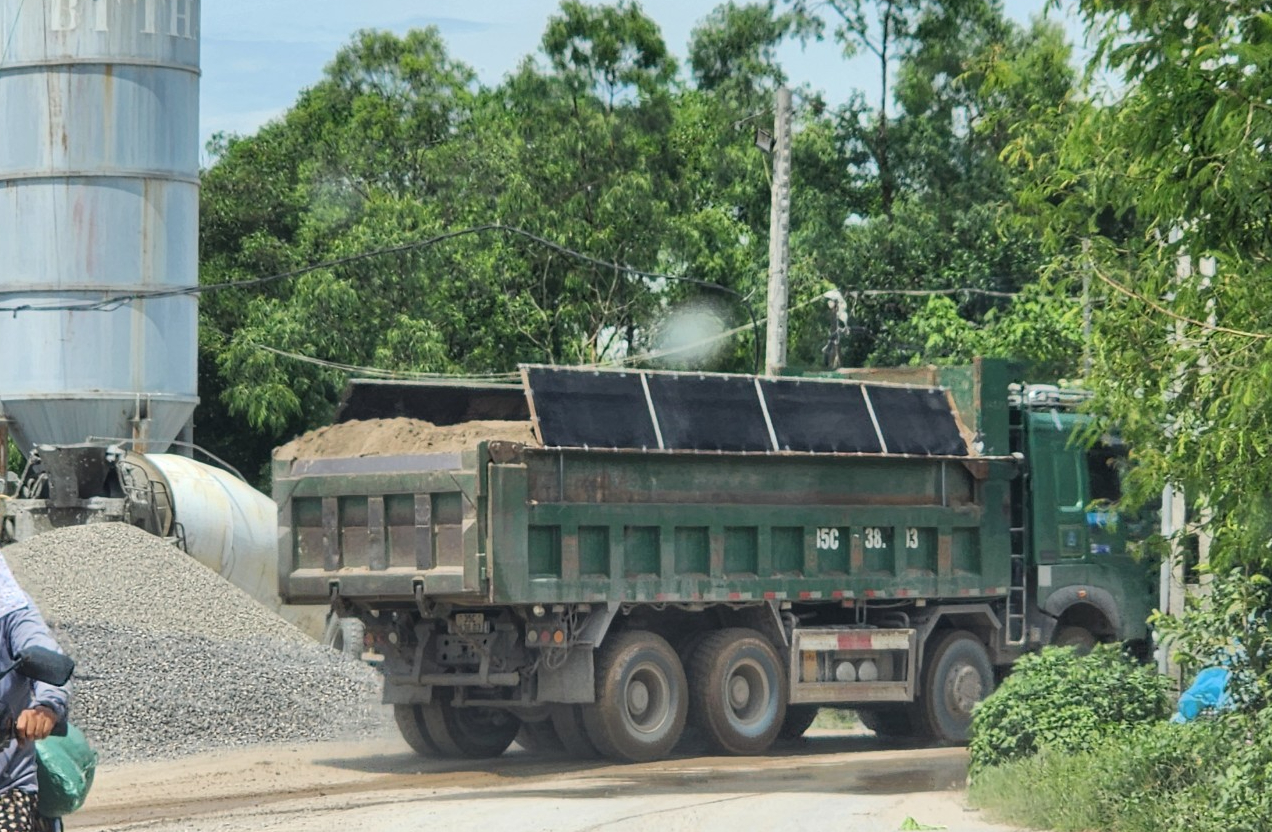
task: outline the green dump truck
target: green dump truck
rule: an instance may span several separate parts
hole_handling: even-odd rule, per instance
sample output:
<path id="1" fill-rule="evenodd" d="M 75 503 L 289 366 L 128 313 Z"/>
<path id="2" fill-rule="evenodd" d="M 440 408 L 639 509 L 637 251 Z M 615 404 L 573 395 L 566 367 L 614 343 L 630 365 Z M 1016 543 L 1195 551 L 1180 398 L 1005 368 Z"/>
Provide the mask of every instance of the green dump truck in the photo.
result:
<path id="1" fill-rule="evenodd" d="M 761 754 L 779 737 L 801 735 L 819 707 L 851 707 L 877 732 L 948 743 L 966 740 L 973 706 L 1022 652 L 1050 643 L 1124 642 L 1145 650 L 1153 581 L 1127 550 L 1128 524 L 1114 511 L 1124 451 L 1111 439 L 1093 444 L 1074 440 L 1085 419 L 1063 391 L 1019 384 L 1010 364 L 986 360 L 967 367 L 845 372 L 823 379 L 525 367 L 521 386 L 355 382 L 337 419 L 355 427 L 387 415 L 436 432 L 415 442 L 369 440 L 276 455 L 273 474 L 280 515 L 280 594 L 287 603 L 331 603 L 339 615 L 362 620 L 404 738 L 423 756 L 497 756 L 514 741 L 630 761 L 661 759 L 688 735 L 725 754 Z"/>

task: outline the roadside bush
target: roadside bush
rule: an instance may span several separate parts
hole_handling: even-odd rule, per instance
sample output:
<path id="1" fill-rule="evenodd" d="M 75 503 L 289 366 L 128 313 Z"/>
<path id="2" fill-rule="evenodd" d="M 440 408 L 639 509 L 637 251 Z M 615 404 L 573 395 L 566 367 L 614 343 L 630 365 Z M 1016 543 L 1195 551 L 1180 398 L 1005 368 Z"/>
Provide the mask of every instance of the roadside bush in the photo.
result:
<path id="1" fill-rule="evenodd" d="M 1272 717 L 1235 715 L 1183 725 L 1164 723 L 1140 726 L 1118 736 L 1109 736 L 1097 747 L 1074 755 L 1046 747 L 1039 754 L 980 771 L 970 788 L 971 801 L 1005 821 L 1064 832 L 1266 832 L 1272 812 L 1272 794 L 1267 790 L 1272 769 Z"/>
<path id="2" fill-rule="evenodd" d="M 1091 653 L 1081 657 L 1069 648 L 1045 648 L 1041 653 L 1024 656 L 998 690 L 977 707 L 973 719 L 970 749 L 973 776 L 985 768 L 1032 755 L 1044 749 L 1065 755 L 1094 750 L 1111 739 L 1124 737 L 1131 728 L 1165 719 L 1170 714 L 1169 682 L 1152 669 L 1131 661 L 1114 646 L 1097 646 Z"/>
<path id="3" fill-rule="evenodd" d="M 1205 667 L 1224 666 L 1230 670 L 1228 691 L 1237 707 L 1252 712 L 1265 708 L 1272 697 L 1272 579 L 1260 573 L 1234 569 L 1226 574 L 1214 575 L 1205 594 L 1188 596 L 1184 616 L 1176 618 L 1158 613 L 1151 619 L 1159 638 L 1169 645 L 1173 658 L 1188 676 Z"/>

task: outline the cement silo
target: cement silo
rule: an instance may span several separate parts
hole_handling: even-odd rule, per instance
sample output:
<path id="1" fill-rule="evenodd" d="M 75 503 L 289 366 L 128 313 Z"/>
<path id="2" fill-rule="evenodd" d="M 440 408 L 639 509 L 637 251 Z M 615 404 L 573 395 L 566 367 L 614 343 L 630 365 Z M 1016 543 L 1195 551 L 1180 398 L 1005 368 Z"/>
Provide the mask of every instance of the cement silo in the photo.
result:
<path id="1" fill-rule="evenodd" d="M 196 404 L 196 299 L 190 295 L 144 299 L 149 294 L 197 285 L 199 26 L 199 0 L 0 0 L 0 308 L 24 307 L 24 312 L 0 314 L 0 412 L 24 453 L 39 445 L 68 445 L 94 437 L 147 440 L 140 447 L 162 452 L 189 422 Z M 86 306 L 123 295 L 141 297 L 92 310 Z"/>

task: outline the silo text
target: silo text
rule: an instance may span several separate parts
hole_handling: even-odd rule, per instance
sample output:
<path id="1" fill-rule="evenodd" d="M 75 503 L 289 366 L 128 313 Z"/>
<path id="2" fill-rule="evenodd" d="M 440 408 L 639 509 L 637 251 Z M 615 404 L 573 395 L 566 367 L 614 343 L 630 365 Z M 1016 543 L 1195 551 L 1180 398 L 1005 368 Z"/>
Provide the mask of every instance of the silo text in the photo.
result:
<path id="1" fill-rule="evenodd" d="M 164 34 L 176 38 L 195 39 L 198 19 L 198 0 L 51 0 L 50 28 L 54 31 L 73 31 L 87 25 L 93 31 L 107 33 L 119 25 L 117 10 L 125 6 L 132 6 L 141 12 L 137 19 L 141 34 L 156 35 Z"/>

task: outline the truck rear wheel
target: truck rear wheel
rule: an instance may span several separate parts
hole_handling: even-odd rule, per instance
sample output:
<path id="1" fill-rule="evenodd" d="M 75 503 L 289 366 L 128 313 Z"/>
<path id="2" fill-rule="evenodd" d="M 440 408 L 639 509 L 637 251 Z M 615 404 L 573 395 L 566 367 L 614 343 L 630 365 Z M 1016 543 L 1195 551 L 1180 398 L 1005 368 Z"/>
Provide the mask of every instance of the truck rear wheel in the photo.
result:
<path id="1" fill-rule="evenodd" d="M 777 737 L 786 715 L 785 679 L 780 658 L 770 643 L 759 633 L 751 629 L 731 628 L 711 633 L 695 650 L 688 667 L 691 720 L 706 727 L 707 742 L 714 750 L 735 755 L 759 754 L 764 752 Z"/>
<path id="2" fill-rule="evenodd" d="M 601 753 L 613 759 L 631 762 L 647 762 L 663 758 L 674 748 L 684 728 L 688 705 L 687 684 L 683 668 L 677 654 L 665 640 L 656 634 L 638 630 L 619 633 L 606 639 L 597 662 L 595 703 L 581 708 L 588 735 Z"/>
<path id="3" fill-rule="evenodd" d="M 437 746 L 428 735 L 421 706 L 413 704 L 395 704 L 394 709 L 394 717 L 400 733 L 409 746 L 420 756 L 430 758 L 438 758 L 442 756 Z"/>
<path id="4" fill-rule="evenodd" d="M 529 753 L 541 755 L 559 755 L 565 752 L 564 745 L 549 719 L 522 723 L 515 739 L 516 743 Z"/>
<path id="5" fill-rule="evenodd" d="M 508 710 L 478 706 L 455 707 L 452 703 L 450 690 L 435 691 L 432 703 L 419 706 L 429 738 L 437 748 L 441 757 L 475 759 L 500 756 L 512 743 L 520 728 L 520 720 Z"/>
<path id="6" fill-rule="evenodd" d="M 792 705 L 788 704 L 785 717 L 778 733 L 778 738 L 784 740 L 795 740 L 801 738 L 813 724 L 820 710 L 819 706 L 813 705 Z"/>
<path id="7" fill-rule="evenodd" d="M 580 759 L 592 759 L 600 756 L 600 752 L 590 738 L 583 722 L 581 705 L 561 704 L 552 706 L 550 719 L 553 728 L 565 751 L 569 756 Z"/>
<path id="8" fill-rule="evenodd" d="M 972 633 L 965 631 L 953 631 L 940 638 L 928 654 L 923 680 L 922 712 L 933 740 L 945 744 L 961 744 L 967 741 L 970 730 L 973 707 L 994 690 L 994 670 L 985 647 Z"/>

